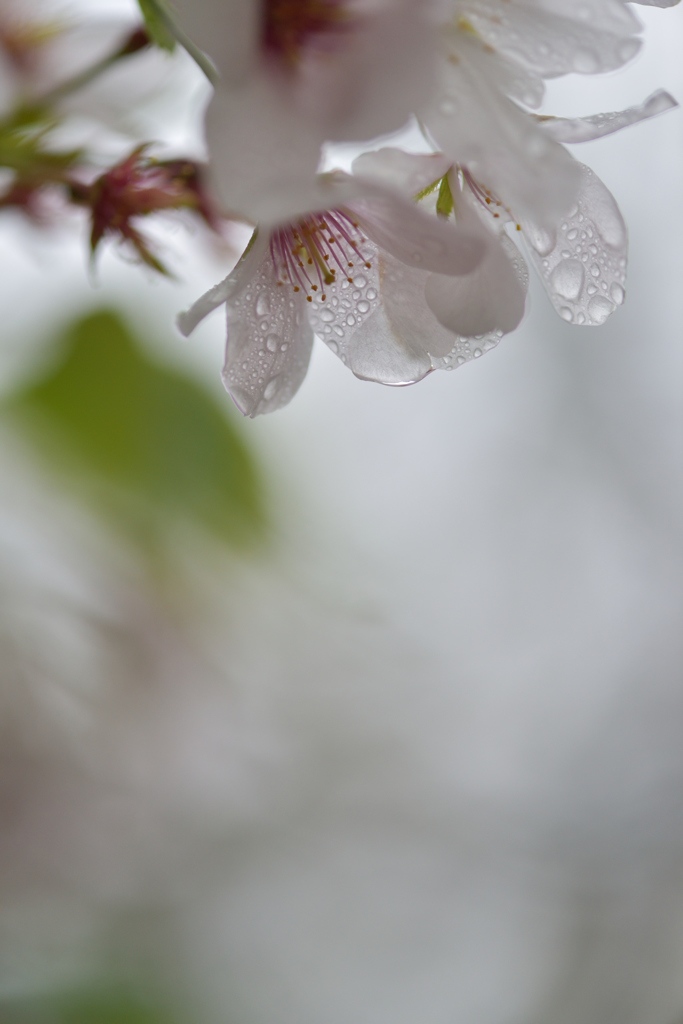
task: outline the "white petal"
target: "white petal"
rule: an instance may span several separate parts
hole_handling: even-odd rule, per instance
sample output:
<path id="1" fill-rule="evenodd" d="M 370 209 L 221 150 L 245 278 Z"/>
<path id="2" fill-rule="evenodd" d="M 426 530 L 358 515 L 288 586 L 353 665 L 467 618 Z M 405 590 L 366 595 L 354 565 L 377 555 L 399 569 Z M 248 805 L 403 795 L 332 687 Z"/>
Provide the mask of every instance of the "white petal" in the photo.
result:
<path id="1" fill-rule="evenodd" d="M 422 112 L 423 119 L 439 146 L 454 162 L 467 166 L 476 179 L 495 193 L 510 206 L 516 218 L 527 215 L 552 223 L 569 207 L 578 187 L 579 178 L 573 159 L 561 146 L 546 136 L 529 115 L 520 109 L 500 91 L 496 77 L 498 67 L 495 59 L 473 40 L 460 48 L 457 63 L 443 62 L 443 89 L 439 97 Z"/>
<path id="2" fill-rule="evenodd" d="M 247 286 L 253 275 L 257 273 L 266 253 L 269 249 L 269 237 L 267 232 L 254 233 L 247 248 L 236 265 L 227 277 L 207 291 L 187 310 L 178 315 L 176 322 L 181 333 L 187 337 L 204 318 L 229 299 L 234 293 Z"/>
<path id="3" fill-rule="evenodd" d="M 589 141 L 599 138 L 678 106 L 677 102 L 667 91 L 659 90 L 653 94 L 642 104 L 617 112 L 602 113 L 582 118 L 565 118 L 549 117 L 539 118 L 539 123 L 546 133 L 559 142 L 566 143 L 575 143 Z"/>
<path id="4" fill-rule="evenodd" d="M 363 253 L 369 266 L 354 274 L 353 283 L 344 278 L 326 287 L 326 298 L 324 302 L 315 298 L 307 304 L 310 323 L 316 333 L 358 377 L 384 384 L 399 385 L 413 383 L 423 378 L 432 368 L 427 352 L 411 330 L 406 331 L 388 319 L 383 304 L 383 284 L 380 278 L 380 266 L 383 260 L 376 245 L 367 240 L 363 245 Z M 418 273 L 422 283 L 426 274 L 405 270 L 411 273 Z"/>
<path id="5" fill-rule="evenodd" d="M 244 415 L 251 417 L 276 410 L 289 402 L 300 386 L 306 374 L 310 358 L 313 336 L 304 308 L 306 304 L 301 294 L 297 294 L 287 285 L 278 286 L 277 275 L 268 251 L 246 286 L 233 293 L 227 304 L 228 336 L 223 377 L 225 386 Z"/>
<path id="6" fill-rule="evenodd" d="M 393 147 L 385 147 L 378 150 L 363 153 L 353 161 L 352 168 L 353 174 L 380 182 L 392 189 L 412 198 L 445 175 L 453 162 L 442 153 L 413 154 Z"/>
<path id="7" fill-rule="evenodd" d="M 447 224 L 442 220 L 423 211 L 412 202 L 388 190 L 384 191 L 376 187 L 371 197 L 354 201 L 349 205 L 366 233 L 378 246 L 406 264 L 423 270 L 456 275 L 468 273 L 480 264 L 486 253 L 488 237 L 481 225 L 476 230 L 464 230 Z"/>
<path id="8" fill-rule="evenodd" d="M 596 73 L 616 69 L 633 57 L 640 47 L 640 40 L 635 37 L 641 26 L 621 0 L 589 0 L 581 5 L 580 11 L 562 0 L 529 0 L 519 3 L 503 3 L 492 0 L 465 0 L 464 11 L 467 20 L 486 43 L 500 53 L 505 54 L 521 66 L 545 77 L 550 77 L 570 73 Z M 507 93 L 529 106 L 537 106 L 508 89 Z"/>
<path id="9" fill-rule="evenodd" d="M 253 66 L 256 59 L 260 16 L 259 4 L 251 0 L 172 0 L 173 18 L 187 37 L 209 56 L 225 81 L 237 82 L 245 78 Z"/>
<path id="10" fill-rule="evenodd" d="M 350 16 L 346 29 L 327 45 L 310 46 L 304 53 L 292 81 L 290 102 L 306 120 L 317 125 L 321 141 L 356 141 L 395 131 L 403 127 L 411 115 L 433 93 L 437 39 L 436 28 L 429 17 L 429 5 L 422 0 L 385 0 L 384 4 L 369 3 L 348 5 Z"/>
<path id="11" fill-rule="evenodd" d="M 495 346 L 502 336 L 502 330 L 474 339 L 461 338 L 440 324 L 426 303 L 425 289 L 428 273 L 409 266 L 378 250 L 372 242 L 365 242 L 364 253 L 371 267 L 356 275 L 352 284 L 344 280 L 328 288 L 326 302 L 315 299 L 308 306 L 310 321 L 315 331 L 353 372 L 360 378 L 390 385 L 405 385 L 420 380 L 434 368 L 451 369 Z"/>
<path id="12" fill-rule="evenodd" d="M 258 221 L 273 223 L 285 220 L 300 210 L 309 208 L 310 197 L 315 191 L 321 140 L 316 132 L 292 110 L 287 94 L 278 93 L 267 76 L 253 76 L 243 86 L 217 90 L 208 108 L 206 126 L 213 190 L 228 214 L 234 212 Z"/>
<path id="13" fill-rule="evenodd" d="M 425 287 L 425 298 L 430 308 L 440 323 L 449 330 L 464 337 L 480 336 L 496 331 L 507 333 L 515 329 L 524 315 L 526 293 L 528 285 L 528 273 L 523 259 L 511 240 L 503 235 L 496 246 L 491 245 L 488 255 L 481 265 L 469 275 L 456 278 L 433 274 L 428 277 Z"/>
<path id="14" fill-rule="evenodd" d="M 564 320 L 579 325 L 599 325 L 623 302 L 627 255 L 627 230 L 614 198 L 597 176 L 586 166 L 580 164 L 581 186 L 576 204 L 554 232 L 540 230 L 531 223 L 523 222 L 524 235 L 530 243 L 529 250 L 553 305 Z"/>
<path id="15" fill-rule="evenodd" d="M 459 336 L 446 329 L 440 324 L 427 304 L 425 298 L 425 285 L 428 275 L 407 266 L 385 254 L 380 260 L 380 271 L 386 324 L 390 325 L 393 334 L 410 339 L 412 346 L 427 353 L 433 369 L 453 369 L 495 347 L 502 336 L 502 332 L 495 332 L 472 339 Z"/>

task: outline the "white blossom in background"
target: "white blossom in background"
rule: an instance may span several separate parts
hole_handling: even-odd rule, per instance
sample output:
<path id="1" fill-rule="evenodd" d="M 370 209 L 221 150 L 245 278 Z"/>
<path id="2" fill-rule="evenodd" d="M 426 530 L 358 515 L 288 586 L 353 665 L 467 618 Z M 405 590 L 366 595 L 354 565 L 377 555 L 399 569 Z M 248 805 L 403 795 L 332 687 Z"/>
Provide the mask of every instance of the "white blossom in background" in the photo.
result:
<path id="1" fill-rule="evenodd" d="M 205 50 L 217 66 L 218 80 L 207 118 L 207 134 L 216 193 L 227 209 L 258 221 L 267 215 L 277 197 L 286 216 L 292 202 L 299 204 L 313 186 L 323 141 L 361 140 L 398 130 L 433 91 L 436 32 L 431 3 L 424 0 L 304 0 L 182 0 L 174 6 L 174 14 L 189 37 Z"/>

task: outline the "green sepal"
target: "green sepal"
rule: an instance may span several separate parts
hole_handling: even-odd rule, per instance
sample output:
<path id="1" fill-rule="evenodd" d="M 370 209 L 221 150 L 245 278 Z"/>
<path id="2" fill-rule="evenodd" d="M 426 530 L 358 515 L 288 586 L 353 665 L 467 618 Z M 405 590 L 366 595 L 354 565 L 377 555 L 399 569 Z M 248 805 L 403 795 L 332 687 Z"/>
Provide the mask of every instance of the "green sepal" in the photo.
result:
<path id="1" fill-rule="evenodd" d="M 434 192 L 439 186 L 441 182 L 441 179 L 436 179 L 436 180 L 416 194 L 414 198 L 416 202 L 425 198 Z"/>
<path id="2" fill-rule="evenodd" d="M 171 15 L 164 0 L 138 0 L 139 5 L 148 34 L 155 45 L 170 52 L 174 51 L 177 40 L 175 35 L 171 28 Z"/>
<path id="3" fill-rule="evenodd" d="M 454 202 L 447 173 L 441 180 L 436 206 L 436 211 L 438 215 L 446 219 L 450 216 L 454 209 Z"/>

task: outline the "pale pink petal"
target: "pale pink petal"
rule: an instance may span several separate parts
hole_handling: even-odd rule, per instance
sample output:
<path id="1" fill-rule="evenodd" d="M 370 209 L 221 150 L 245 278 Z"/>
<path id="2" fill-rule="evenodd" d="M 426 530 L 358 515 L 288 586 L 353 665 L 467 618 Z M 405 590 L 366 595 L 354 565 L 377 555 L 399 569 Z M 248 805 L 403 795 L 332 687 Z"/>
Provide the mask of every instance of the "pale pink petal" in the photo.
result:
<path id="1" fill-rule="evenodd" d="M 465 338 L 445 329 L 438 321 L 425 301 L 425 285 L 428 275 L 405 265 L 385 254 L 380 259 L 380 272 L 386 323 L 390 326 L 393 334 L 410 339 L 413 348 L 421 350 L 429 356 L 432 369 L 453 369 L 495 347 L 502 336 L 502 332 L 494 332 L 474 338 Z"/>
<path id="2" fill-rule="evenodd" d="M 393 147 L 385 147 L 378 150 L 363 153 L 352 162 L 352 174 L 379 182 L 409 197 L 413 197 L 443 177 L 451 167 L 452 161 L 442 153 L 427 153 L 421 154 L 409 153 Z"/>
<path id="3" fill-rule="evenodd" d="M 206 316 L 225 303 L 234 294 L 246 288 L 254 275 L 258 273 L 265 256 L 269 251 L 269 236 L 267 232 L 255 232 L 247 248 L 236 265 L 227 277 L 207 291 L 187 310 L 178 315 L 176 322 L 181 333 L 187 337 Z"/>
<path id="4" fill-rule="evenodd" d="M 461 229 L 423 211 L 413 203 L 390 191 L 375 186 L 369 198 L 355 200 L 349 205 L 367 234 L 378 246 L 406 264 L 427 271 L 457 275 L 470 273 L 484 258 L 489 241 L 488 234 L 481 224 Z"/>
<path id="5" fill-rule="evenodd" d="M 454 333 L 466 337 L 486 334 L 496 331 L 507 333 L 517 328 L 524 314 L 528 277 L 526 265 L 518 250 L 506 235 L 501 235 L 497 245 L 491 245 L 486 258 L 478 268 L 467 276 L 455 278 L 437 274 L 429 275 L 425 287 L 426 302 L 440 323 Z"/>
<path id="6" fill-rule="evenodd" d="M 678 103 L 667 91 L 659 90 L 653 94 L 642 104 L 617 112 L 602 113 L 581 118 L 569 118 L 545 117 L 539 118 L 539 123 L 546 133 L 559 142 L 566 143 L 574 143 L 590 141 L 607 135 L 676 107 Z"/>
<path id="7" fill-rule="evenodd" d="M 482 39 L 499 53 L 506 55 L 521 66 L 545 77 L 550 77 L 574 72 L 590 74 L 612 70 L 621 66 L 635 55 L 641 45 L 636 36 L 640 29 L 639 23 L 626 5 L 619 0 L 586 0 L 579 8 L 558 0 L 540 2 L 502 3 L 489 0 L 464 0 L 463 14 Z M 521 99 L 528 106 L 537 105 Z"/>
<path id="8" fill-rule="evenodd" d="M 383 282 L 380 267 L 384 265 L 384 257 L 373 242 L 366 240 L 361 249 L 368 265 L 354 271 L 353 281 L 343 277 L 326 287 L 326 298 L 323 302 L 316 296 L 307 305 L 309 320 L 314 331 L 356 376 L 383 384 L 398 385 L 413 383 L 423 378 L 432 368 L 427 352 L 413 330 L 401 330 L 401 324 L 392 323 L 387 317 L 383 302 Z M 426 274 L 420 272 L 410 271 L 419 275 L 422 289 Z M 421 323 L 420 329 L 424 334 L 425 326 Z"/>
<path id="9" fill-rule="evenodd" d="M 476 180 L 497 194 L 512 210 L 515 217 L 527 214 L 551 224 L 570 206 L 579 183 L 579 176 L 573 159 L 560 145 L 546 135 L 527 114 L 503 94 L 497 80 L 498 66 L 494 55 L 487 54 L 476 39 L 459 47 L 457 63 L 444 62 L 443 87 L 438 98 L 420 114 L 437 144 L 455 163 L 467 166 Z"/>
<path id="10" fill-rule="evenodd" d="M 664 8 L 675 6 L 678 4 L 679 0 L 632 0 L 642 5 L 653 6 Z"/>
<path id="11" fill-rule="evenodd" d="M 265 76 L 253 76 L 241 86 L 229 89 L 218 88 L 208 108 L 206 127 L 213 189 L 226 211 L 239 213 L 255 221 L 280 222 L 309 207 L 310 197 L 316 190 L 316 175 L 320 152 L 320 140 L 316 132 L 292 110 L 286 94 L 278 94 Z"/>
<path id="12" fill-rule="evenodd" d="M 222 376 L 226 388 L 243 414 L 252 417 L 278 409 L 287 404 L 303 382 L 309 364 L 313 337 L 306 315 L 304 298 L 285 285 L 278 285 L 277 275 L 271 256 L 268 251 L 247 284 L 234 292 L 227 302 L 228 335 L 224 368 Z"/>
<path id="13" fill-rule="evenodd" d="M 312 45 L 305 50 L 300 63 L 290 81 L 282 79 L 280 87 L 290 90 L 289 102 L 307 121 L 317 124 L 320 141 L 362 140 L 397 130 L 404 126 L 412 113 L 428 99 L 434 89 L 437 40 L 436 28 L 429 16 L 429 5 L 422 0 L 384 0 L 384 4 L 370 3 L 349 4 L 350 19 L 347 27 L 328 42 L 323 36 L 319 46 Z"/>
<path id="14" fill-rule="evenodd" d="M 563 320 L 579 325 L 600 325 L 623 302 L 627 259 L 627 230 L 614 198 L 597 176 L 587 166 L 579 165 L 581 175 L 581 186 L 576 203 L 554 232 L 540 229 L 531 222 L 522 222 L 524 234 L 529 242 L 529 250 L 553 305 Z"/>
<path id="15" fill-rule="evenodd" d="M 173 0 L 172 10 L 174 19 L 187 37 L 210 57 L 218 70 L 220 77 L 226 82 L 236 83 L 242 80 L 251 72 L 258 57 L 258 35 L 260 28 L 260 4 L 251 0 Z"/>

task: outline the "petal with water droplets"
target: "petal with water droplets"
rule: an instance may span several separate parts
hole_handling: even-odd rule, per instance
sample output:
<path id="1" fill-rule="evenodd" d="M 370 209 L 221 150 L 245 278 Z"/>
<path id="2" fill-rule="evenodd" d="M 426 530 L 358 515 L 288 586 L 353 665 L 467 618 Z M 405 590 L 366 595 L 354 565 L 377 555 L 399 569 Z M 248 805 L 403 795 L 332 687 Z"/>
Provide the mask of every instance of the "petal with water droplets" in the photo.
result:
<path id="1" fill-rule="evenodd" d="M 226 388 L 243 414 L 252 417 L 276 410 L 289 402 L 302 383 L 309 365 L 313 334 L 307 319 L 303 297 L 285 284 L 279 285 L 269 250 L 262 258 L 259 267 L 242 288 L 233 293 L 227 303 L 228 336 L 222 377 Z"/>
<path id="2" fill-rule="evenodd" d="M 627 257 L 627 233 L 625 224 L 613 196 L 591 169 L 581 164 L 581 188 L 575 205 L 558 226 L 554 247 L 540 251 L 532 242 L 538 234 L 533 223 L 522 221 L 523 231 L 529 242 L 529 251 L 555 309 L 565 321 L 582 326 L 600 325 L 623 302 Z"/>
<path id="3" fill-rule="evenodd" d="M 590 141 L 607 135 L 676 107 L 678 103 L 667 91 L 659 90 L 653 94 L 642 104 L 617 112 L 602 113 L 581 118 L 565 118 L 547 117 L 539 118 L 539 124 L 548 135 L 561 143 L 576 143 Z"/>

